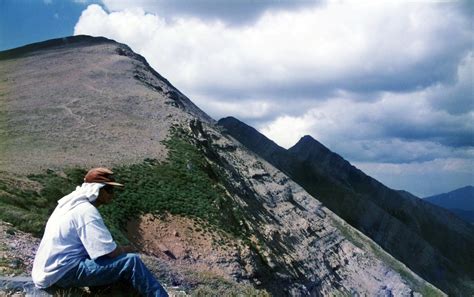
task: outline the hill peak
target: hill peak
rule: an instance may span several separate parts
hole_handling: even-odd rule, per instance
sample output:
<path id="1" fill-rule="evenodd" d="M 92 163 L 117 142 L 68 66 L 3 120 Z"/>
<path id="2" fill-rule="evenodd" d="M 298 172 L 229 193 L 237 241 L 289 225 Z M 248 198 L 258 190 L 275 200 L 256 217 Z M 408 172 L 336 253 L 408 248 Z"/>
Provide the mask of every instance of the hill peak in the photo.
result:
<path id="1" fill-rule="evenodd" d="M 134 52 L 128 46 L 103 37 L 94 37 L 81 35 L 49 40 L 6 51 L 0 52 L 0 89 L 15 90 L 0 97 L 0 103 L 5 121 L 14 124 L 0 125 L 0 132 L 8 137 L 2 139 L 2 151 L 0 155 L 0 169 L 17 173 L 27 173 L 36 172 L 42 168 L 58 168 L 67 164 L 91 167 L 99 163 L 106 166 L 137 161 L 147 157 L 163 158 L 165 151 L 161 142 L 166 136 L 169 126 L 173 125 L 173 121 L 194 117 L 206 122 L 214 121 L 149 65 L 145 58 Z"/>
<path id="2" fill-rule="evenodd" d="M 115 41 L 104 37 L 96 37 L 85 35 L 78 35 L 74 36 L 71 36 L 53 39 L 26 45 L 4 51 L 0 51 L 0 60 L 3 60 L 15 58 L 22 56 L 26 54 L 49 49 L 51 48 L 65 46 L 86 46 L 109 43 L 114 43 L 119 44 Z"/>
<path id="3" fill-rule="evenodd" d="M 332 154 L 335 154 L 328 149 L 328 148 L 318 141 L 311 136 L 309 135 L 305 135 L 292 147 L 288 149 L 289 152 L 306 155 L 308 153 L 321 155 L 321 154 L 325 155 Z"/>

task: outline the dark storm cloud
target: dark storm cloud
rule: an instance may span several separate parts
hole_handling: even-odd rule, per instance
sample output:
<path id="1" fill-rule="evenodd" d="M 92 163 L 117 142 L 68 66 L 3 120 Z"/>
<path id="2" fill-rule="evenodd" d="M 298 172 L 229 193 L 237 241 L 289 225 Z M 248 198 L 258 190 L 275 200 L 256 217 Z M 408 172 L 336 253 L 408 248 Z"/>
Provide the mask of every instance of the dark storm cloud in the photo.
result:
<path id="1" fill-rule="evenodd" d="M 474 147 L 474 128 L 473 130 L 474 121 L 465 118 L 453 123 L 447 123 L 432 121 L 414 125 L 415 124 L 397 122 L 390 125 L 386 125 L 384 128 L 386 138 L 393 137 L 412 141 L 417 140 L 429 141 L 441 144 L 445 146 L 458 148 L 461 147 Z"/>
<path id="2" fill-rule="evenodd" d="M 453 113 L 466 111 L 467 106 L 471 111 L 473 102 L 471 82 L 463 82 L 463 85 L 454 89 L 449 86 L 458 84 L 458 67 L 472 48 L 469 39 L 460 38 L 449 49 L 438 54 L 428 55 L 421 60 L 411 64 L 398 64 L 388 62 L 379 66 L 369 72 L 362 70 L 363 64 L 360 65 L 360 69 L 348 69 L 340 74 L 327 73 L 334 78 L 329 79 L 318 74 L 316 68 L 314 77 L 310 74 L 298 75 L 296 71 L 285 79 L 265 80 L 262 76 L 262 81 L 256 84 L 250 79 L 244 89 L 241 84 L 231 85 L 204 85 L 196 86 L 197 90 L 204 94 L 217 96 L 222 100 L 235 100 L 239 98 L 258 97 L 263 98 L 270 97 L 278 102 L 279 100 L 286 101 L 287 98 L 325 100 L 343 92 L 349 92 L 353 94 L 353 99 L 357 101 L 372 101 L 377 99 L 378 92 L 385 92 L 406 93 L 429 88 L 438 85 L 445 85 L 438 96 L 433 95 L 433 106 L 446 109 Z M 272 73 L 268 71 L 265 75 L 271 77 Z"/>
<path id="3" fill-rule="evenodd" d="M 260 16 L 267 11 L 295 10 L 310 6 L 319 5 L 323 5 L 326 0 L 173 0 L 163 1 L 139 0 L 134 3 L 121 0 L 104 0 L 105 5 L 109 8 L 116 9 L 127 7 L 140 6 L 148 12 L 158 14 L 166 18 L 179 16 L 190 17 L 195 17 L 203 20 L 214 21 L 218 20 L 231 25 L 243 25 L 254 22 Z"/>
<path id="4" fill-rule="evenodd" d="M 239 25 L 255 21 L 263 13 L 269 10 L 293 10 L 318 3 L 320 1 L 302 0 L 297 1 L 283 0 L 221 0 L 217 1 L 201 0 L 190 1 L 182 0 L 173 1 L 159 2 L 158 9 L 162 10 L 165 14 L 196 16 L 203 19 L 216 20 L 220 20 L 230 24 L 234 24 Z"/>
<path id="5" fill-rule="evenodd" d="M 430 102 L 433 108 L 439 110 L 443 110 L 452 115 L 465 114 L 474 111 L 474 86 L 473 82 L 474 76 L 474 52 L 471 52 L 461 63 L 459 68 L 458 68 L 456 81 L 453 84 L 441 85 L 431 89 L 431 98 Z"/>

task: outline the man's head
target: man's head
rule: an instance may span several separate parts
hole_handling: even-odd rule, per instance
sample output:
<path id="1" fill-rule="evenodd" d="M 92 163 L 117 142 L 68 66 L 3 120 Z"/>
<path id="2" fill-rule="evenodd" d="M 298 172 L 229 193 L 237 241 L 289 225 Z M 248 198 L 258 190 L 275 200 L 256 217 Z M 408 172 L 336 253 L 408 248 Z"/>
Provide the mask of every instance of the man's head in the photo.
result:
<path id="1" fill-rule="evenodd" d="M 113 186 L 123 187 L 123 185 L 119 183 L 115 182 L 115 178 L 113 177 L 113 173 L 110 169 L 101 167 L 97 168 L 94 168 L 88 171 L 84 178 L 84 182 L 89 183 L 101 183 Z"/>
<path id="2" fill-rule="evenodd" d="M 93 168 L 86 174 L 84 178 L 84 182 L 89 183 L 99 183 L 106 184 L 99 190 L 99 194 L 95 202 L 95 205 L 98 206 L 102 204 L 106 204 L 110 203 L 114 196 L 114 187 L 123 187 L 123 185 L 116 182 L 113 176 L 113 172 L 109 169 L 100 167 L 101 168 Z"/>

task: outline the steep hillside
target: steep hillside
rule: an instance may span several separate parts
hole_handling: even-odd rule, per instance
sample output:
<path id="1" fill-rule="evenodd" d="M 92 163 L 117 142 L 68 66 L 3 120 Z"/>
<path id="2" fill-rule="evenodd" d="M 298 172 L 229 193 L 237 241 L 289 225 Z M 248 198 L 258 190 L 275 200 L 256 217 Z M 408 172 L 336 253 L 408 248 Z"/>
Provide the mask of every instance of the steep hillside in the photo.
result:
<path id="1" fill-rule="evenodd" d="M 190 293 L 207 295 L 211 292 L 223 295 L 230 293 L 264 296 L 268 292 L 275 296 L 332 296 L 336 295 L 409 296 L 419 293 L 430 296 L 444 295 L 381 249 L 377 244 L 347 224 L 284 174 L 228 136 L 223 134 L 220 127 L 148 65 L 144 58 L 134 53 L 126 46 L 107 39 L 78 36 L 50 41 L 0 53 L 0 90 L 2 153 L 0 157 L 0 219 L 12 223 L 14 227 L 40 236 L 46 219 L 59 198 L 71 191 L 89 167 L 101 165 L 112 167 L 120 181 L 126 185 L 112 204 L 100 209 L 116 240 L 134 244 L 144 253 L 159 261 L 149 261 L 152 269 L 165 284 L 182 286 Z M 159 272 L 167 269 L 173 270 L 168 275 Z"/>
<path id="2" fill-rule="evenodd" d="M 417 273 L 451 294 L 460 296 L 474 293 L 474 228 L 460 220 L 449 212 L 425 202 L 409 193 L 394 191 L 364 173 L 311 137 L 306 135 L 294 146 L 288 150 L 283 149 L 251 127 L 232 117 L 219 120 L 219 124 L 225 127 L 226 131 L 247 147 L 285 173 L 331 210 L 378 243 L 382 247 Z"/>
<path id="3" fill-rule="evenodd" d="M 1 138 L 0 170 L 16 173 L 30 173 L 49 168 L 61 168 L 68 165 L 94 166 L 98 163 L 105 164 L 134 163 L 150 156 L 164 157 L 167 151 L 161 143 L 165 138 L 170 125 L 183 118 L 196 116 L 205 121 L 212 121 L 190 101 L 148 65 L 144 58 L 132 52 L 128 47 L 103 38 L 92 38 L 84 36 L 77 36 L 72 38 L 56 39 L 0 53 L 0 93 L 2 113 L 0 118 Z"/>

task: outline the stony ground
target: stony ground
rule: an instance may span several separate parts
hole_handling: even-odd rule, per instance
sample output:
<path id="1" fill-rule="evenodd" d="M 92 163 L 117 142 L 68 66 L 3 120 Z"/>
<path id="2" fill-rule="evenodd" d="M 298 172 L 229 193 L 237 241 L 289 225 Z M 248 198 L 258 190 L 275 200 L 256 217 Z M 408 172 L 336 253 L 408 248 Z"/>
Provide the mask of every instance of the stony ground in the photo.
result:
<path id="1" fill-rule="evenodd" d="M 211 294 L 215 296 L 228 296 L 234 294 L 241 296 L 269 296 L 263 291 L 256 291 L 250 284 L 238 284 L 229 272 L 231 268 L 240 270 L 240 266 L 234 263 L 235 259 L 228 254 L 236 252 L 229 247 L 213 248 L 212 235 L 217 238 L 211 231 L 205 232 L 198 227 L 196 223 L 186 218 L 169 216 L 165 218 L 154 218 L 147 214 L 139 220 L 130 224 L 129 229 L 131 231 L 137 228 L 143 231 L 158 231 L 153 237 L 147 235 L 143 238 L 135 238 L 137 247 L 141 249 L 140 257 L 165 287 L 171 296 L 207 296 Z M 35 253 L 40 240 L 27 233 L 21 232 L 8 223 L 0 221 L 0 296 L 31 296 L 32 285 L 30 277 Z M 119 284 L 115 286 L 92 289 L 88 288 L 60 290 L 53 291 L 52 295 L 42 292 L 46 296 L 82 296 L 95 297 L 118 296 L 139 296 L 128 289 L 127 284 Z M 227 261 L 229 265 L 222 265 L 211 268 L 216 261 L 223 263 Z"/>
<path id="2" fill-rule="evenodd" d="M 22 232 L 14 228 L 11 224 L 0 221 L 0 275 L 9 276 L 13 276 L 29 274 L 31 273 L 35 252 L 40 240 L 27 233 Z"/>

